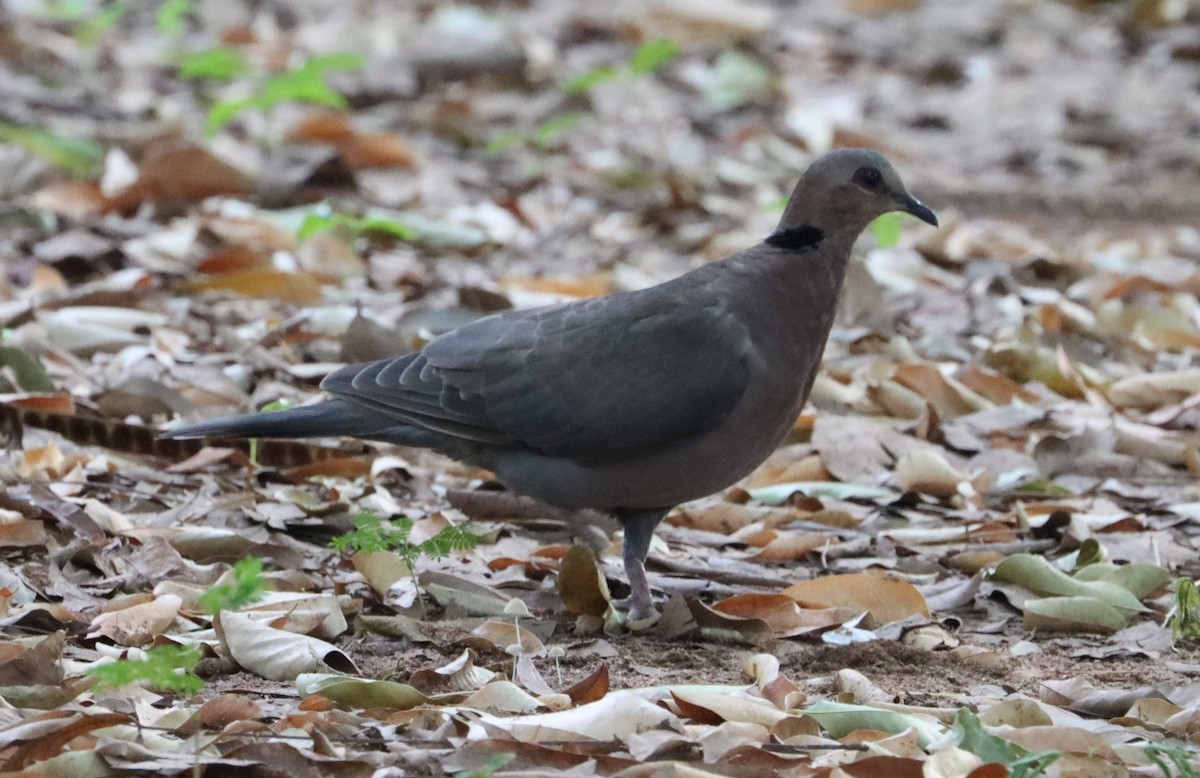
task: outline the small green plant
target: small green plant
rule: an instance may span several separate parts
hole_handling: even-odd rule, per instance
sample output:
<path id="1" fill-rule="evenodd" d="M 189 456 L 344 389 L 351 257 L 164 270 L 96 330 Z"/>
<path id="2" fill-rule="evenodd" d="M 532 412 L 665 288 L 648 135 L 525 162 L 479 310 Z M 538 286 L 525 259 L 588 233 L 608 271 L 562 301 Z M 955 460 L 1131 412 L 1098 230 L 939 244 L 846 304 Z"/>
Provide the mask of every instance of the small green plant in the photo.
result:
<path id="1" fill-rule="evenodd" d="M 232 580 L 214 585 L 198 598 L 198 602 L 208 613 L 215 614 L 223 610 L 234 610 L 258 601 L 268 589 L 266 582 L 262 578 L 262 561 L 256 558 L 248 557 L 238 561 L 232 568 Z"/>
<path id="2" fill-rule="evenodd" d="M 297 230 L 297 238 L 302 240 L 325 231 L 337 229 L 346 231 L 356 238 L 362 234 L 373 233 L 389 236 L 405 242 L 415 241 L 419 235 L 418 231 L 406 224 L 393 218 L 370 214 L 355 216 L 340 213 L 326 212 L 307 214 Z"/>
<path id="3" fill-rule="evenodd" d="M 1200 593 L 1195 582 L 1187 578 L 1180 578 L 1176 581 L 1175 592 L 1176 596 L 1174 605 L 1169 615 L 1169 621 L 1173 637 L 1176 642 L 1183 640 L 1194 640 L 1200 638 Z"/>
<path id="4" fill-rule="evenodd" d="M 600 84 L 605 82 L 654 74 L 661 66 L 680 53 L 678 44 L 668 39 L 657 39 L 642 44 L 635 50 L 628 63 L 623 65 L 604 65 L 584 72 L 559 84 L 561 91 L 570 96 L 584 95 Z M 588 118 L 591 114 L 586 111 L 572 111 L 552 116 L 540 125 L 530 134 L 519 132 L 508 132 L 497 136 L 488 143 L 486 151 L 495 154 L 530 141 L 543 148 L 547 147 L 560 135 Z"/>
<path id="5" fill-rule="evenodd" d="M 1022 748 L 987 731 L 978 717 L 966 709 L 960 709 L 956 715 L 952 730 L 954 741 L 957 746 L 978 756 L 986 762 L 1000 763 L 1009 769 L 1009 778 L 1036 778 L 1044 774 L 1050 765 L 1059 758 L 1060 754 L 1056 752 L 1031 753 Z"/>
<path id="6" fill-rule="evenodd" d="M 26 126 L 7 121 L 0 120 L 0 142 L 21 146 L 31 153 L 72 174 L 82 177 L 93 177 L 99 173 L 104 157 L 104 150 L 102 146 L 88 139 L 54 133 L 40 128 Z"/>
<path id="7" fill-rule="evenodd" d="M 600 66 L 569 79 L 560 85 L 562 91 L 569 95 L 585 94 L 601 83 L 627 77 L 653 74 L 666 62 L 678 55 L 680 47 L 674 41 L 667 39 L 656 39 L 642 44 L 634 52 L 628 64 L 622 67 L 611 65 Z"/>
<path id="8" fill-rule="evenodd" d="M 354 531 L 333 538 L 330 545 L 341 553 L 352 552 L 370 553 L 384 551 L 393 551 L 405 562 L 416 591 L 421 591 L 416 573 L 416 562 L 422 556 L 435 560 L 443 558 L 451 553 L 475 548 L 481 541 L 480 537 L 471 532 L 469 524 L 451 525 L 444 528 L 432 537 L 420 543 L 410 542 L 410 535 L 413 528 L 413 521 L 405 516 L 386 522 L 382 521 L 372 510 L 362 510 L 354 519 Z"/>
<path id="9" fill-rule="evenodd" d="M 215 47 L 206 50 L 185 55 L 179 60 L 179 74 L 186 78 L 205 79 L 219 81 L 231 81 L 250 71 L 250 64 L 242 53 L 236 49 L 225 47 Z"/>
<path id="10" fill-rule="evenodd" d="M 132 683 L 143 682 L 161 690 L 190 694 L 200 691 L 205 682 L 193 673 L 201 658 L 200 648 L 194 646 L 162 645 L 146 650 L 144 659 L 123 659 L 89 669 L 88 674 L 98 679 L 95 689 L 99 691 L 121 687 Z"/>
<path id="11" fill-rule="evenodd" d="M 333 548 L 341 552 L 354 551 L 368 553 L 387 550 L 394 551 L 412 567 L 420 556 L 426 556 L 432 559 L 441 559 L 453 552 L 473 549 L 482 539 L 470 531 L 468 524 L 447 526 L 432 537 L 418 544 L 412 543 L 409 539 L 414 522 L 406 516 L 387 522 L 382 521 L 373 511 L 363 510 L 354 519 L 355 530 L 335 538 L 330 542 Z"/>
<path id="12" fill-rule="evenodd" d="M 81 23 L 74 31 L 75 38 L 83 46 L 95 46 L 115 27 L 126 14 L 132 5 L 128 1 L 113 3 L 104 8 L 97 14 L 89 18 L 76 17 Z"/>
<path id="13" fill-rule="evenodd" d="M 180 34 L 183 30 L 186 17 L 194 13 L 191 0 L 166 0 L 159 9 L 156 18 L 157 27 L 160 33 L 166 36 L 175 36 Z"/>
<path id="14" fill-rule="evenodd" d="M 311 103 L 343 109 L 349 107 L 344 97 L 325 82 L 330 71 L 361 69 L 365 64 L 365 58 L 359 54 L 346 52 L 311 57 L 292 69 L 281 73 L 259 76 L 260 82 L 256 91 L 248 97 L 217 102 L 210 108 L 204 131 L 211 136 L 232 120 L 243 113 L 256 110 L 268 115 L 279 104 L 285 102 Z M 181 62 L 180 73 L 186 77 L 225 81 L 229 81 L 249 72 L 249 66 L 239 53 L 224 49 L 214 49 L 185 57 Z"/>
<path id="15" fill-rule="evenodd" d="M 491 755 L 485 763 L 478 767 L 454 773 L 454 778 L 492 778 L 500 770 L 516 759 L 516 754 L 512 752 L 499 752 Z"/>
<path id="16" fill-rule="evenodd" d="M 1200 778 L 1200 771 L 1197 767 L 1196 753 L 1176 744 L 1148 744 L 1144 750 L 1147 758 L 1157 766 L 1163 774 L 1164 778 L 1172 778 L 1176 775 L 1180 778 Z"/>
<path id="17" fill-rule="evenodd" d="M 132 683 L 144 682 L 158 689 L 188 694 L 200 691 L 205 682 L 193 673 L 202 656 L 199 646 L 162 645 L 146 650 L 144 659 L 123 659 L 89 669 L 88 674 L 98 679 L 97 690 L 114 689 Z M 197 600 L 207 612 L 215 614 L 223 610 L 235 609 L 257 601 L 267 587 L 261 576 L 263 563 L 257 558 L 244 558 L 233 566 L 233 580 L 210 588 Z"/>

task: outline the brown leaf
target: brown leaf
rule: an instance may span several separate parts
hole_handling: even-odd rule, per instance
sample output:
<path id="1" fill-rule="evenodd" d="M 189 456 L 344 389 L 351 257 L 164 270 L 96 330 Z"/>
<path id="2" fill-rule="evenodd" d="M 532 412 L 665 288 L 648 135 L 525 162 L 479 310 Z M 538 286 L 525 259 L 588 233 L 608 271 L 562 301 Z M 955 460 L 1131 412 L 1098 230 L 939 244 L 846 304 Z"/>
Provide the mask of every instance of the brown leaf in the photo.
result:
<path id="1" fill-rule="evenodd" d="M 47 536 L 43 522 L 36 520 L 19 519 L 14 521 L 0 523 L 0 548 L 17 548 L 33 546 L 44 546 L 47 540 Z"/>
<path id="2" fill-rule="evenodd" d="M 823 577 L 799 583 L 784 590 L 783 594 L 794 599 L 803 606 L 817 608 L 840 607 L 850 608 L 856 611 L 868 611 L 876 624 L 880 625 L 904 619 L 912 615 L 918 615 L 928 618 L 930 614 L 924 598 L 916 588 L 907 582 L 875 575 L 863 574 L 844 574 Z"/>
<path id="3" fill-rule="evenodd" d="M 199 202 L 213 196 L 245 196 L 251 192 L 251 186 L 247 178 L 235 168 L 214 156 L 205 148 L 189 144 L 167 141 L 149 150 L 139 165 L 137 182 L 107 200 L 107 210 L 128 214 L 145 201 L 161 205 Z"/>
<path id="4" fill-rule="evenodd" d="M 352 480 L 358 478 L 364 478 L 370 475 L 371 467 L 371 461 L 362 457 L 332 457 L 309 464 L 283 470 L 282 475 L 294 481 L 302 481 L 316 477 L 332 477 Z"/>
<path id="5" fill-rule="evenodd" d="M 592 551 L 584 545 L 574 545 L 567 552 L 563 559 L 558 581 L 558 589 L 566 610 L 575 615 L 584 615 L 601 617 L 609 610 L 611 598 L 604 575 L 600 570 Z"/>
<path id="6" fill-rule="evenodd" d="M 716 603 L 711 607 L 719 612 L 745 619 L 760 619 L 781 637 L 790 637 L 835 626 L 844 622 L 856 614 L 849 609 L 837 608 L 803 609 L 794 598 L 781 594 L 747 593 L 732 596 Z"/>
<path id="7" fill-rule="evenodd" d="M 64 710 L 55 710 L 29 717 L 0 731 L 0 746 L 18 745 L 14 750 L 6 750 L 0 769 L 4 771 L 16 771 L 36 762 L 44 761 L 58 755 L 62 748 L 72 741 L 98 729 L 130 723 L 129 715 L 118 713 L 106 713 L 88 714 Z"/>
<path id="8" fill-rule="evenodd" d="M 188 280 L 179 285 L 184 291 L 193 292 L 220 290 L 229 291 L 251 297 L 274 299 L 298 305 L 313 305 L 323 298 L 321 284 L 314 275 L 304 272 L 291 273 L 268 268 L 249 268 Z"/>
<path id="9" fill-rule="evenodd" d="M 607 664 L 601 664 L 598 668 L 585 678 L 564 691 L 577 706 L 597 701 L 605 696 L 609 690 L 609 672 Z"/>
<path id="10" fill-rule="evenodd" d="M 273 269 L 272 252 L 268 249 L 252 249 L 243 245 L 229 245 L 210 254 L 196 265 L 196 270 L 201 273 L 208 274 L 219 274 L 256 269 Z"/>
<path id="11" fill-rule="evenodd" d="M 348 115 L 342 112 L 322 110 L 309 113 L 298 121 L 288 132 L 286 136 L 288 140 L 296 142 L 313 142 L 336 143 L 346 140 L 354 135 L 354 131 Z"/>
<path id="12" fill-rule="evenodd" d="M 5 643 L 0 645 L 5 655 L 0 661 L 0 686 L 27 685 L 57 685 L 62 683 L 64 674 L 61 662 L 65 639 L 65 631 L 59 630 L 37 642 L 33 647 L 15 643 Z"/>
<path id="13" fill-rule="evenodd" d="M 356 170 L 375 168 L 410 167 L 415 164 L 416 158 L 412 150 L 400 136 L 389 133 L 360 133 L 338 143 L 338 147 L 347 165 Z"/>
<path id="14" fill-rule="evenodd" d="M 222 694 L 204 702 L 198 712 L 198 716 L 205 726 L 217 728 L 239 721 L 259 718 L 264 714 L 261 705 L 241 694 Z"/>

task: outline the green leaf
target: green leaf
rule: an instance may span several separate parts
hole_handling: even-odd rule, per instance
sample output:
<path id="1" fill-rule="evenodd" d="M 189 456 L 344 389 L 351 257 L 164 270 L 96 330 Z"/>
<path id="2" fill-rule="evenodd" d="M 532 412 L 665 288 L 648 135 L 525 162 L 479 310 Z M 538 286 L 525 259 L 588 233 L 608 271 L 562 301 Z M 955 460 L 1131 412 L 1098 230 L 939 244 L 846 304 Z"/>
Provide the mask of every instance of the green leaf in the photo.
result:
<path id="1" fill-rule="evenodd" d="M 260 107 L 259 98 L 245 98 L 237 100 L 225 101 L 214 104 L 209 112 L 205 126 L 205 134 L 211 137 L 222 127 L 244 111 Z"/>
<path id="2" fill-rule="evenodd" d="M 715 109 L 723 111 L 742 105 L 757 97 L 767 95 L 771 89 L 773 77 L 771 71 L 757 59 L 736 50 L 731 50 L 722 53 L 718 58 L 707 81 L 702 87 L 706 99 Z"/>
<path id="3" fill-rule="evenodd" d="M 1057 569 L 1043 557 L 1024 553 L 1011 556 L 999 563 L 990 577 L 999 581 L 1017 584 L 1037 594 L 1045 596 L 1090 597 L 1124 611 L 1141 612 L 1146 610 L 1129 590 L 1108 581 L 1088 581 L 1078 580 Z"/>
<path id="4" fill-rule="evenodd" d="M 1034 778 L 1044 773 L 1047 767 L 1059 757 L 1058 753 L 1031 753 L 1013 743 L 988 732 L 978 717 L 965 708 L 960 708 L 956 714 L 951 732 L 952 744 L 979 757 L 986 763 L 998 763 L 1009 768 L 1009 778 Z"/>
<path id="5" fill-rule="evenodd" d="M 1148 759 L 1153 762 L 1166 778 L 1176 775 L 1180 778 L 1200 778 L 1200 764 L 1196 760 L 1195 752 L 1183 747 L 1170 743 L 1150 744 L 1145 747 L 1144 752 Z M 1167 763 L 1168 759 L 1174 768 L 1174 773 Z"/>
<path id="6" fill-rule="evenodd" d="M 308 213 L 304 218 L 297 231 L 298 240 L 304 240 L 315 235 L 332 229 L 345 222 L 340 215 L 329 213 Z"/>
<path id="7" fill-rule="evenodd" d="M 214 585 L 198 598 L 198 603 L 209 613 L 216 614 L 223 610 L 234 610 L 259 600 L 268 588 L 266 583 L 262 578 L 262 561 L 256 558 L 248 557 L 237 561 L 232 570 L 234 580 Z"/>
<path id="8" fill-rule="evenodd" d="M 28 353 L 16 347 L 3 345 L 0 349 L 0 367 L 6 367 L 10 369 L 17 383 L 17 389 L 27 392 L 55 392 L 55 386 L 36 355 Z M 8 383 L 1 378 L 0 383 Z"/>
<path id="9" fill-rule="evenodd" d="M 14 123 L 0 120 L 0 142 L 22 146 L 30 152 L 75 175 L 86 177 L 93 177 L 98 173 L 104 157 L 104 150 L 99 144 L 87 139 L 57 134 L 41 128 L 29 127 Z"/>
<path id="10" fill-rule="evenodd" d="M 669 39 L 656 39 L 645 43 L 638 47 L 630 62 L 630 69 L 633 73 L 641 75 L 653 73 L 664 63 L 678 55 L 680 50 L 677 43 Z"/>
<path id="11" fill-rule="evenodd" d="M 813 718 L 831 737 L 840 738 L 856 730 L 866 729 L 898 734 L 911 728 L 917 731 L 919 745 L 926 746 L 941 736 L 940 725 L 930 722 L 925 718 L 895 711 L 890 711 L 872 707 L 821 700 L 799 711 Z"/>
<path id="12" fill-rule="evenodd" d="M 418 230 L 395 218 L 375 213 L 369 213 L 359 218 L 345 214 L 327 213 L 308 213 L 297 230 L 297 237 L 302 240 L 324 231 L 337 228 L 346 229 L 353 233 L 377 233 L 393 237 L 403 241 L 410 242 L 417 240 L 421 234 Z"/>
<path id="13" fill-rule="evenodd" d="M 348 104 L 343 96 L 324 83 L 319 71 L 302 68 L 274 76 L 267 80 L 257 101 L 259 106 L 265 110 L 285 101 L 320 104 L 341 109 L 347 108 Z"/>
<path id="14" fill-rule="evenodd" d="M 1015 491 L 1057 497 L 1071 497 L 1076 496 L 1074 492 L 1051 479 L 1043 476 L 1036 476 L 1016 487 Z"/>
<path id="15" fill-rule="evenodd" d="M 200 691 L 204 685 L 203 681 L 192 672 L 201 658 L 200 648 L 194 646 L 161 645 L 147 650 L 145 659 L 136 660 L 124 659 L 91 668 L 86 673 L 98 679 L 97 689 L 113 689 L 132 683 L 145 682 L 158 689 L 190 694 Z"/>
<path id="16" fill-rule="evenodd" d="M 230 81 L 247 72 L 250 68 L 249 62 L 239 50 L 223 47 L 218 47 L 187 55 L 179 63 L 179 72 L 182 77 Z"/>
<path id="17" fill-rule="evenodd" d="M 485 148 L 485 153 L 490 154 L 498 154 L 520 144 L 524 141 L 524 137 L 520 133 L 514 132 L 507 132 L 499 135 L 490 140 Z"/>
<path id="18" fill-rule="evenodd" d="M 80 43 L 86 46 L 94 45 L 118 23 L 128 11 L 130 6 L 129 2 L 124 0 L 112 4 L 76 30 L 75 37 Z"/>
<path id="19" fill-rule="evenodd" d="M 1101 599 L 1085 596 L 1061 596 L 1026 600 L 1023 605 L 1024 625 L 1027 629 L 1050 631 L 1101 633 L 1113 632 L 1125 627 L 1127 623 L 1126 617 L 1116 608 Z"/>
<path id="20" fill-rule="evenodd" d="M 1027 754 L 1027 751 L 1014 743 L 987 732 L 978 716 L 961 707 L 956 714 L 952 729 L 952 742 L 960 748 L 974 754 L 987 762 L 997 762 L 1008 766 Z"/>
<path id="21" fill-rule="evenodd" d="M 468 525 L 452 525 L 445 527 L 418 547 L 421 553 L 433 559 L 440 559 L 454 552 L 469 550 L 476 547 L 482 539 L 468 529 Z"/>
<path id="22" fill-rule="evenodd" d="M 587 93 L 598 84 L 615 79 L 620 75 L 620 71 L 614 66 L 602 66 L 585 72 L 567 80 L 560 85 L 560 90 L 569 95 L 575 95 Z"/>
<path id="23" fill-rule="evenodd" d="M 418 231 L 398 220 L 389 217 L 367 215 L 353 221 L 353 226 L 357 231 L 377 233 L 390 236 L 406 242 L 416 241 L 419 236 Z"/>
<path id="24" fill-rule="evenodd" d="M 483 765 L 475 768 L 460 771 L 454 774 L 453 778 L 492 778 L 494 774 L 516 759 L 517 755 L 515 752 L 505 752 L 492 753 Z"/>
<path id="25" fill-rule="evenodd" d="M 540 146 L 546 147 L 559 135 L 578 124 L 590 115 L 585 112 L 571 112 L 551 118 L 540 126 L 535 133 L 535 141 Z"/>
<path id="26" fill-rule="evenodd" d="M 397 710 L 406 710 L 430 703 L 430 699 L 414 687 L 393 681 L 364 679 L 324 674 L 306 673 L 298 676 L 296 682 L 299 693 L 303 695 L 320 694 L 337 704 L 357 709 L 387 708 Z"/>
<path id="27" fill-rule="evenodd" d="M 482 539 L 470 531 L 467 524 L 446 526 L 433 537 L 419 544 L 412 544 L 409 538 L 414 523 L 407 517 L 400 517 L 390 522 L 383 522 L 373 511 L 363 510 L 354 519 L 355 531 L 334 538 L 330 544 L 338 551 L 345 552 L 350 550 L 367 553 L 394 549 L 412 567 L 417 557 L 424 555 L 434 559 L 441 558 L 455 551 L 468 550 L 478 545 Z"/>
<path id="28" fill-rule="evenodd" d="M 1200 639 L 1200 593 L 1195 582 L 1187 578 L 1179 578 L 1176 583 L 1176 598 L 1170 621 L 1174 641 Z"/>
<path id="29" fill-rule="evenodd" d="M 339 52 L 323 55 L 317 55 L 308 59 L 299 67 L 297 71 L 308 71 L 318 74 L 323 74 L 331 70 L 356 70 L 364 68 L 367 61 L 364 55 L 352 52 Z"/>
<path id="30" fill-rule="evenodd" d="M 183 30 L 185 17 L 193 13 L 191 0 L 166 0 L 160 8 L 157 15 L 156 22 L 159 32 L 164 35 L 173 36 L 180 34 Z"/>
<path id="31" fill-rule="evenodd" d="M 871 223 L 870 228 L 877 246 L 881 248 L 889 248 L 898 244 L 901 237 L 900 212 L 889 212 L 878 217 Z"/>
<path id="32" fill-rule="evenodd" d="M 1171 582 L 1171 574 L 1164 568 L 1148 564 L 1137 564 L 1117 565 L 1110 562 L 1095 562 L 1079 569 L 1073 576 L 1078 581 L 1104 581 L 1115 584 L 1129 591 L 1139 600 L 1147 597 Z"/>

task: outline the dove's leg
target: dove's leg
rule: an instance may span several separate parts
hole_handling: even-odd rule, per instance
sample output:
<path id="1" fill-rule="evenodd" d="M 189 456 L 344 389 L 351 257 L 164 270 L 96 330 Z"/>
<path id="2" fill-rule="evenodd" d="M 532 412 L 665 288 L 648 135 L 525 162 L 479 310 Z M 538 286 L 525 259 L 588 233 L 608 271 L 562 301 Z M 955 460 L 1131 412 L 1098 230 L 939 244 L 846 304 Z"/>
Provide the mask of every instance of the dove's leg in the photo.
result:
<path id="1" fill-rule="evenodd" d="M 653 618 L 659 614 L 652 602 L 644 565 L 655 529 L 670 508 L 662 509 L 626 510 L 614 511 L 614 515 L 624 527 L 623 562 L 631 591 L 630 597 L 616 603 L 619 607 L 628 607 L 628 618 L 633 621 Z"/>

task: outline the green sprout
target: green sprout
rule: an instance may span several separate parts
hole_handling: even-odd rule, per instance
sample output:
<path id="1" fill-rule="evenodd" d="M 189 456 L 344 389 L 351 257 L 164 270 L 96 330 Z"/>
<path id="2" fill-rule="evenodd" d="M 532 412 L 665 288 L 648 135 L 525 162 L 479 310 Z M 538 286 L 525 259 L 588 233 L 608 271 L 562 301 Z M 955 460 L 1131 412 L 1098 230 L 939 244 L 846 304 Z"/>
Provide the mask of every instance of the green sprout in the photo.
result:
<path id="1" fill-rule="evenodd" d="M 586 94 L 599 84 L 627 77 L 636 76 L 652 75 L 666 62 L 678 55 L 680 50 L 678 44 L 668 39 L 656 39 L 642 44 L 636 49 L 627 65 L 619 67 L 614 65 L 604 65 L 585 72 L 569 79 L 559 86 L 564 93 L 571 95 Z"/>
<path id="2" fill-rule="evenodd" d="M 668 39 L 656 39 L 642 44 L 633 53 L 628 63 L 621 65 L 603 65 L 584 72 L 566 80 L 560 84 L 560 91 L 569 96 L 585 95 L 602 83 L 653 75 L 660 67 L 679 53 L 679 45 Z M 550 117 L 530 134 L 518 132 L 507 132 L 493 138 L 485 148 L 488 153 L 496 154 L 530 141 L 543 148 L 547 147 L 560 135 L 589 117 L 590 113 L 586 111 L 571 111 Z"/>
<path id="3" fill-rule="evenodd" d="M 223 610 L 235 610 L 243 606 L 251 604 L 259 600 L 268 588 L 262 577 L 262 561 L 251 556 L 238 561 L 232 568 L 232 580 L 214 585 L 198 598 L 198 602 L 208 613 L 215 614 Z"/>
<path id="4" fill-rule="evenodd" d="M 285 102 L 309 103 L 344 109 L 348 107 L 346 99 L 325 81 L 329 73 L 335 70 L 361 69 L 365 64 L 365 58 L 359 54 L 346 52 L 311 57 L 293 69 L 263 78 L 257 92 L 248 97 L 218 102 L 210 108 L 205 127 L 206 134 L 213 135 L 225 125 L 244 112 L 256 110 L 268 115 L 279 104 Z M 195 55 L 201 57 L 199 64 L 193 58 L 185 59 L 195 77 L 227 80 L 238 74 L 240 66 L 236 57 L 210 52 Z"/>
<path id="5" fill-rule="evenodd" d="M 31 153 L 72 174 L 81 177 L 93 177 L 100 171 L 104 156 L 104 148 L 99 144 L 84 138 L 54 133 L 44 129 L 27 126 L 0 119 L 0 142 L 21 146 Z"/>
<path id="6" fill-rule="evenodd" d="M 1175 592 L 1176 596 L 1174 605 L 1169 616 L 1173 639 L 1177 642 L 1183 640 L 1194 640 L 1200 638 L 1200 593 L 1195 582 L 1187 578 L 1179 578 L 1176 583 Z"/>
<path id="7" fill-rule="evenodd" d="M 194 13 L 191 0 L 166 0 L 159 9 L 156 18 L 156 24 L 160 33 L 167 36 L 175 36 L 182 33 L 186 17 Z"/>
<path id="8" fill-rule="evenodd" d="M 353 216 L 346 214 L 325 212 L 307 214 L 297 230 L 297 238 L 303 240 L 325 231 L 337 229 L 346 231 L 355 237 L 368 233 L 380 234 L 407 242 L 415 241 L 419 235 L 418 231 L 410 226 L 396 219 L 377 215 L 368 214 L 361 216 Z"/>
<path id="9" fill-rule="evenodd" d="M 86 672 L 98 680 L 94 690 L 100 691 L 114 689 L 133 683 L 144 682 L 160 690 L 191 694 L 201 691 L 204 681 L 194 674 L 194 670 L 202 657 L 200 649 L 194 646 L 167 645 L 156 646 L 146 651 L 144 659 L 123 659 L 91 668 Z"/>
<path id="10" fill-rule="evenodd" d="M 1180 778 L 1200 778 L 1200 772 L 1197 768 L 1196 756 L 1194 752 L 1177 745 L 1160 743 L 1147 745 L 1144 749 L 1147 758 L 1159 768 L 1165 778 L 1176 776 Z"/>
<path id="11" fill-rule="evenodd" d="M 98 679 L 97 690 L 105 690 L 142 682 L 160 690 L 191 694 L 201 690 L 205 682 L 193 673 L 202 656 L 199 646 L 183 646 L 166 644 L 146 650 L 144 659 L 123 659 L 91 668 L 86 673 Z M 232 569 L 234 580 L 210 587 L 198 600 L 207 612 L 215 614 L 223 610 L 232 610 L 257 601 L 267 588 L 261 576 L 263 563 L 257 558 L 246 558 L 237 562 Z"/>
<path id="12" fill-rule="evenodd" d="M 131 4 L 126 1 L 113 3 L 91 18 L 83 22 L 75 31 L 75 38 L 82 46 L 93 46 L 99 43 L 103 37 L 115 27 L 130 9 Z"/>
<path id="13" fill-rule="evenodd" d="M 444 558 L 453 552 L 474 549 L 483 539 L 471 532 L 469 524 L 447 526 L 432 537 L 420 543 L 411 542 L 410 537 L 414 524 L 409 517 L 401 517 L 385 523 L 373 511 L 364 510 L 354 517 L 354 531 L 332 538 L 331 547 L 340 552 L 374 553 L 384 551 L 393 551 L 405 562 L 414 586 L 420 591 L 419 582 L 416 575 L 416 564 L 421 555 L 433 560 Z"/>
<path id="14" fill-rule="evenodd" d="M 230 81 L 250 71 L 250 64 L 242 53 L 236 49 L 225 47 L 215 47 L 202 51 L 185 55 L 179 62 L 179 72 L 182 77 L 223 81 Z"/>

